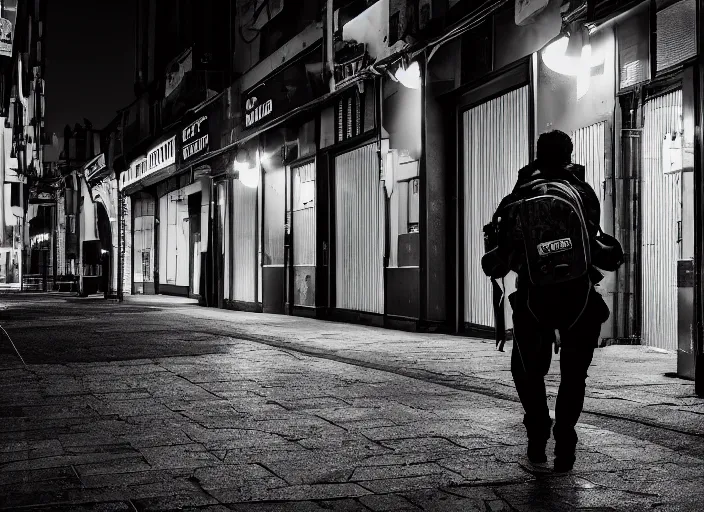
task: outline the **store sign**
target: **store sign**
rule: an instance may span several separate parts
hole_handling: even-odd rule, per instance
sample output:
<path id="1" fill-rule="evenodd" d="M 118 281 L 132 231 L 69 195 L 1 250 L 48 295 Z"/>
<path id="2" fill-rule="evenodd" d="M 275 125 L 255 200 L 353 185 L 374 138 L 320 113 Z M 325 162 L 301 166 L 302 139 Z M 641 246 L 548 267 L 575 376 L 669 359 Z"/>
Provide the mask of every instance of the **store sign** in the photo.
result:
<path id="1" fill-rule="evenodd" d="M 95 157 L 89 162 L 85 166 L 84 174 L 89 183 L 103 178 L 101 172 L 106 168 L 105 155 L 106 154 L 102 153 Z"/>
<path id="2" fill-rule="evenodd" d="M 47 190 L 39 190 L 36 188 L 31 188 L 29 192 L 29 204 L 42 205 L 55 204 L 57 200 L 55 191 Z"/>
<path id="3" fill-rule="evenodd" d="M 17 0 L 6 0 L 1 2 L 0 21 L 0 56 L 8 57 L 12 57 L 13 51 L 13 46 L 14 32 L 17 15 Z"/>
<path id="4" fill-rule="evenodd" d="M 176 137 L 174 136 L 150 150 L 147 155 L 147 170 L 145 174 L 147 175 L 157 171 L 175 163 L 176 161 Z"/>
<path id="5" fill-rule="evenodd" d="M 255 96 L 254 96 L 247 99 L 245 105 L 245 112 L 246 116 L 245 121 L 245 127 L 248 128 L 271 116 L 273 112 L 273 101 L 270 99 L 260 103 L 259 99 Z"/>
<path id="6" fill-rule="evenodd" d="M 182 130 L 182 157 L 184 162 L 196 156 L 206 153 L 209 149 L 209 139 L 208 116 L 203 114 L 199 119 L 188 125 Z"/>
<path id="7" fill-rule="evenodd" d="M 12 56 L 13 34 L 13 27 L 12 23 L 8 20 L 4 18 L 0 18 L 0 56 L 10 57 Z"/>
<path id="8" fill-rule="evenodd" d="M 330 92 L 329 84 L 323 73 L 324 66 L 322 46 L 318 44 L 310 49 L 308 53 L 299 57 L 251 89 L 243 93 L 241 107 L 243 114 L 242 123 L 247 130 L 278 118 Z"/>

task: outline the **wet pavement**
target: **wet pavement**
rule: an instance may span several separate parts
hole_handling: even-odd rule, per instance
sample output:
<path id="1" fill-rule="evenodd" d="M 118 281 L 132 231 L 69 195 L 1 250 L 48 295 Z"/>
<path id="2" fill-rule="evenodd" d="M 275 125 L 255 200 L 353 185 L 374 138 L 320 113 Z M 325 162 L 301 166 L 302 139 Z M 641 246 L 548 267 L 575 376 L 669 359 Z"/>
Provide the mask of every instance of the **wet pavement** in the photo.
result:
<path id="1" fill-rule="evenodd" d="M 14 510 L 197 510 L 348 511 L 435 510 L 439 511 L 646 510 L 702 510 L 704 485 L 704 400 L 694 396 L 693 383 L 675 378 L 676 356 L 633 346 L 598 349 L 591 370 L 575 469 L 569 474 L 554 474 L 550 464 L 532 466 L 526 458 L 521 409 L 511 384 L 509 368 L 510 344 L 505 353 L 496 352 L 492 342 L 445 335 L 410 333 L 298 318 L 200 308 L 180 299 L 132 298 L 122 304 L 58 294 L 16 294 L 0 296 L 0 324 L 6 329 L 29 365 L 24 368 L 5 339 L 0 344 L 0 508 Z M 555 360 L 547 385 L 553 398 L 559 377 Z"/>

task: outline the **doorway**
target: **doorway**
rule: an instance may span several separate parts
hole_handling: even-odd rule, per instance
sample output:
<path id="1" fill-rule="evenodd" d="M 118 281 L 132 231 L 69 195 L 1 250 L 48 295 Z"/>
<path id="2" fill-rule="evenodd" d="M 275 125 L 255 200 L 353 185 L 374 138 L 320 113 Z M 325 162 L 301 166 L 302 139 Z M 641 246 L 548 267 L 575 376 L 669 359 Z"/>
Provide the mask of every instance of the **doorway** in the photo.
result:
<path id="1" fill-rule="evenodd" d="M 643 131 L 643 160 L 641 200 L 642 235 L 641 252 L 641 338 L 643 344 L 668 350 L 677 350 L 678 337 L 677 326 L 678 311 L 677 290 L 677 263 L 682 253 L 681 223 L 682 219 L 682 186 L 681 173 L 667 174 L 663 173 L 663 142 L 666 136 L 676 133 L 682 133 L 682 115 L 683 111 L 682 90 L 678 89 L 650 99 L 644 104 Z"/>
<path id="2" fill-rule="evenodd" d="M 491 284 L 481 269 L 481 258 L 484 253 L 483 226 L 490 221 L 496 208 L 504 196 L 510 193 L 514 186 L 518 170 L 529 163 L 530 153 L 530 101 L 529 86 L 526 85 L 470 108 L 461 114 L 463 135 L 460 150 L 462 158 L 463 208 L 461 215 L 463 254 L 462 266 L 463 282 L 463 306 L 462 317 L 466 328 L 493 328 L 495 324 Z M 512 325 L 508 302 L 506 301 L 506 328 Z M 509 276 L 505 283 L 513 281 Z M 506 294 L 513 290 L 506 288 Z"/>
<path id="3" fill-rule="evenodd" d="M 337 309 L 378 314 L 384 314 L 384 270 L 386 199 L 383 184 L 380 179 L 379 160 L 376 143 L 373 143 L 335 157 L 334 186 L 335 246 L 335 305 Z"/>
<path id="4" fill-rule="evenodd" d="M 289 293 L 287 293 L 287 302 L 295 308 L 313 308 L 316 304 L 315 298 L 316 266 L 316 229 L 315 160 L 292 166 L 289 170 L 290 195 L 287 199 L 287 221 L 290 231 L 290 247 L 287 253 L 289 264 L 287 269 Z"/>
<path id="5" fill-rule="evenodd" d="M 99 258 L 100 265 L 99 276 L 101 277 L 98 291 L 102 292 L 107 296 L 112 290 L 112 263 L 113 253 L 112 230 L 108 213 L 105 207 L 101 202 L 97 202 L 96 207 L 98 231 L 98 236 L 100 241 Z"/>
<path id="6" fill-rule="evenodd" d="M 189 234 L 189 274 L 190 278 L 189 283 L 189 296 L 192 298 L 201 298 L 201 293 L 200 289 L 201 281 L 201 264 L 202 260 L 201 237 L 201 199 L 202 193 L 199 192 L 188 196 Z"/>

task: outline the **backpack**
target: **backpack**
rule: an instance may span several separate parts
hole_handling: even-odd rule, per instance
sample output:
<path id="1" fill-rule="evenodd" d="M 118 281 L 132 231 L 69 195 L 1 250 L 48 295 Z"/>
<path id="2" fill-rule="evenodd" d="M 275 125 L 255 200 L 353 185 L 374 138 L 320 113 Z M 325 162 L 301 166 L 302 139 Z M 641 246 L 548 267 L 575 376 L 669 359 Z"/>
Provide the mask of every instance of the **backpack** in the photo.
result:
<path id="1" fill-rule="evenodd" d="M 510 270 L 527 275 L 533 287 L 548 287 L 574 281 L 588 274 L 591 261 L 590 239 L 582 200 L 576 189 L 565 180 L 538 178 L 517 187 L 497 211 L 494 217 L 499 256 Z"/>
<path id="2" fill-rule="evenodd" d="M 515 188 L 513 192 L 502 201 L 490 224 L 485 227 L 485 248 L 487 252 L 482 260 L 482 266 L 486 274 L 492 278 L 496 324 L 497 346 L 502 352 L 505 340 L 503 329 L 503 310 L 504 294 L 495 279 L 504 277 L 510 270 L 527 277 L 531 285 L 528 293 L 529 307 L 536 318 L 545 320 L 556 327 L 570 328 L 581 315 L 585 307 L 591 286 L 589 271 L 591 260 L 591 245 L 582 198 L 577 190 L 568 181 L 552 178 L 538 177 Z"/>

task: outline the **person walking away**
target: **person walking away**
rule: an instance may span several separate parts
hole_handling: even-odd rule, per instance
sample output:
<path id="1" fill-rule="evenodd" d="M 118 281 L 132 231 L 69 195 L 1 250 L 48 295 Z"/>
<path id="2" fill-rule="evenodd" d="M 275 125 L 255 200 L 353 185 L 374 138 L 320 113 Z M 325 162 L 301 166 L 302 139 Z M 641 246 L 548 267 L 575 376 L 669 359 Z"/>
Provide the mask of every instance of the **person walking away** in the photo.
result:
<path id="1" fill-rule="evenodd" d="M 513 310 L 514 344 L 511 357 L 511 370 L 517 392 L 525 412 L 524 419 L 528 440 L 527 456 L 532 463 L 547 462 L 546 447 L 553 424 L 549 414 L 544 378 L 549 371 L 554 343 L 556 354 L 561 348 L 560 365 L 561 377 L 555 409 L 555 423 L 552 429 L 555 440 L 554 471 L 563 472 L 573 469 L 578 438 L 575 427 L 583 408 L 587 374 L 598 341 L 602 323 L 609 319 L 609 308 L 594 287 L 604 278 L 598 268 L 615 271 L 624 259 L 619 242 L 600 231 L 600 203 L 594 191 L 584 180 L 584 167 L 570 163 L 573 146 L 570 137 L 561 131 L 551 131 L 540 136 L 537 145 L 536 161 L 521 169 L 513 192 L 503 199 L 485 233 L 489 233 L 488 251 L 482 259 L 483 271 L 493 279 L 503 278 L 512 270 L 517 273 L 516 291 L 508 297 Z"/>

